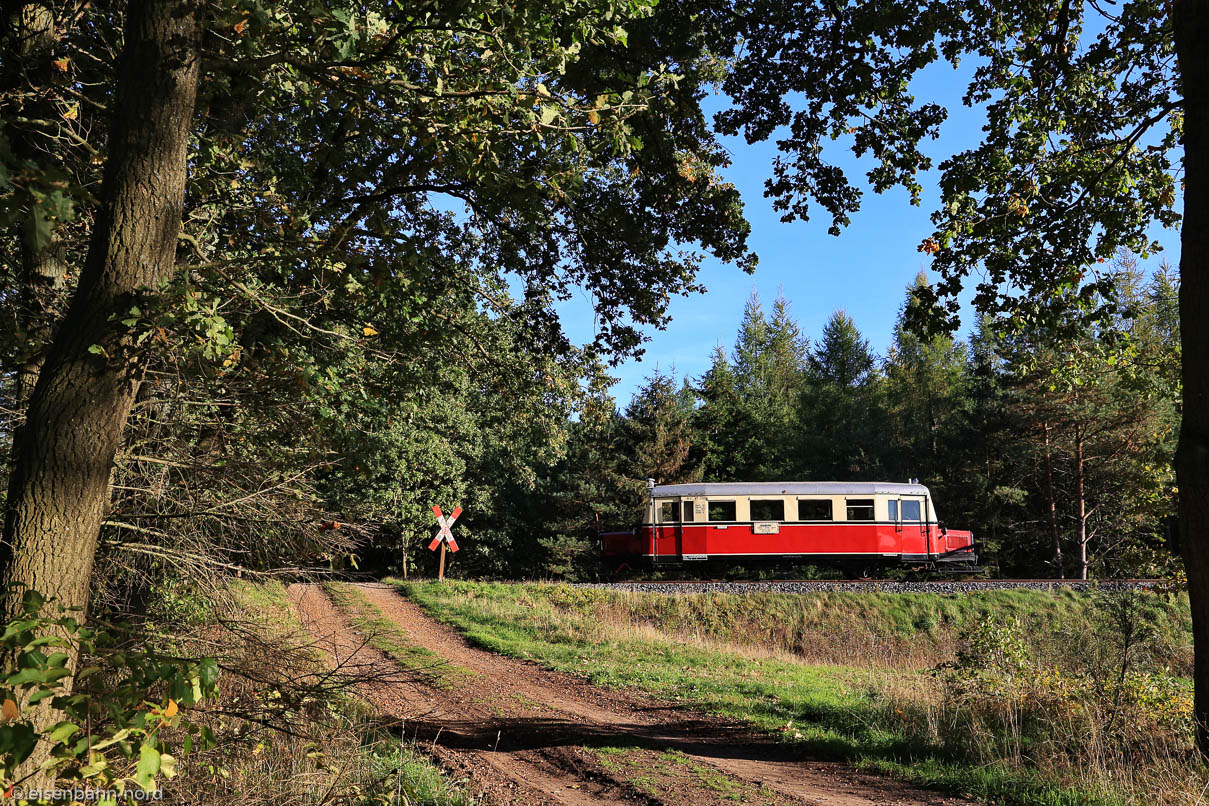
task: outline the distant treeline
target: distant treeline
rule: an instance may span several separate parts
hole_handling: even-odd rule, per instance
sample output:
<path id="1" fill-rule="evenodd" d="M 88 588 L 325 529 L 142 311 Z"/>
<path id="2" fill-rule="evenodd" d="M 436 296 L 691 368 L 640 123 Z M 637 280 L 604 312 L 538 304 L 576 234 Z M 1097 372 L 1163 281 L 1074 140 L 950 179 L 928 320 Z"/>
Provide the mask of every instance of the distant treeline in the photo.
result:
<path id="1" fill-rule="evenodd" d="M 909 286 L 887 356 L 876 356 L 850 317 L 837 311 L 818 336 L 802 334 L 784 298 L 765 309 L 753 296 L 730 351 L 718 347 L 705 374 L 687 379 L 656 370 L 622 407 L 613 398 L 605 357 L 589 348 L 554 347 L 519 307 L 503 316 L 476 309 L 468 289 L 448 310 L 452 327 L 442 330 L 384 308 L 363 317 L 373 325 L 328 343 L 299 336 L 252 304 L 222 311 L 240 339 L 219 372 L 204 354 L 155 353 L 115 469 L 97 573 L 102 600 L 133 602 L 169 568 L 192 575 L 261 569 L 353 567 L 380 572 L 432 573 L 433 504 L 463 507 L 452 575 L 588 577 L 595 573 L 598 532 L 636 524 L 648 477 L 666 483 L 700 480 L 919 480 L 930 486 L 945 524 L 974 529 L 984 561 L 1011 575 L 1079 575 L 1085 563 L 1091 575 L 1148 575 L 1166 572 L 1174 561 L 1167 549 L 1175 496 L 1172 468 L 1180 389 L 1175 277 L 1164 269 L 1147 278 L 1126 258 L 1104 268 L 1117 275 L 1118 296 L 1099 323 L 1058 333 L 1020 320 L 984 318 L 969 341 L 912 336 L 903 325 L 926 280 Z"/>
<path id="2" fill-rule="evenodd" d="M 585 413 L 575 427 L 568 457 L 540 484 L 561 517 L 544 525 L 559 531 L 538 541 L 544 548 L 534 565 L 566 573 L 587 556 L 595 526 L 626 526 L 634 519 L 626 505 L 641 498 L 641 478 L 652 477 L 660 482 L 792 480 L 920 480 L 931 487 L 941 517 L 949 526 L 974 529 L 986 562 L 1013 576 L 1151 575 L 1169 572 L 1175 493 L 1171 462 L 1177 436 L 1180 353 L 1175 302 L 1177 280 L 1165 268 L 1144 279 L 1128 256 L 1111 267 L 1120 290 L 1111 315 L 1081 331 L 1057 333 L 1022 321 L 982 319 L 967 343 L 944 335 L 925 340 L 906 331 L 902 321 L 926 281 L 922 274 L 909 291 L 887 355 L 875 355 L 849 315 L 836 311 L 816 339 L 803 334 L 791 314 L 789 301 L 779 297 L 767 312 L 753 294 L 731 351 L 718 347 L 704 376 L 682 379 L 654 371 L 622 412 Z"/>

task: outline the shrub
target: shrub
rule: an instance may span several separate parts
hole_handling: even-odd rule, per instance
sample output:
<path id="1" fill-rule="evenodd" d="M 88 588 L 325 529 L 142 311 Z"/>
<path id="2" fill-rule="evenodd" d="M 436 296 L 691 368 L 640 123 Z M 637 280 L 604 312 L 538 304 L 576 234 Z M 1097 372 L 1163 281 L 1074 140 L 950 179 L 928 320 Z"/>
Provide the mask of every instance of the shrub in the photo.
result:
<path id="1" fill-rule="evenodd" d="M 133 785 L 146 790 L 154 788 L 157 776 L 175 776 L 175 752 L 187 752 L 213 743 L 213 734 L 187 718 L 188 710 L 215 692 L 219 666 L 213 658 L 180 659 L 135 649 L 131 630 L 124 625 L 80 622 L 76 609 L 58 607 L 56 616 L 42 614 L 57 607 L 36 591 L 26 590 L 21 597 L 21 614 L 6 624 L 0 640 L 5 663 L 0 680 L 3 720 L 0 730 L 0 764 L 4 787 L 22 783 L 16 778 L 19 767 L 38 752 L 47 759 L 24 779 L 45 774 L 61 781 L 86 784 L 92 790 L 121 790 Z M 48 712 L 53 720 L 50 724 L 35 724 Z M 168 732 L 179 738 L 179 747 L 169 742 Z M 79 659 L 81 667 L 73 671 L 72 659 Z"/>

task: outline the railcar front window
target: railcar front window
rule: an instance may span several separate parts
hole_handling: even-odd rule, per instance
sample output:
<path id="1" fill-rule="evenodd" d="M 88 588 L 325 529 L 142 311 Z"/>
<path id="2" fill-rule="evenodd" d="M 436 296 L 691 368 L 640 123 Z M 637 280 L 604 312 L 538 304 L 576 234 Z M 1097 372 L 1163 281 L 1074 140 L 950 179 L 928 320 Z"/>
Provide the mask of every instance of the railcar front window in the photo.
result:
<path id="1" fill-rule="evenodd" d="M 736 501 L 711 501 L 708 505 L 708 521 L 736 521 Z"/>
<path id="2" fill-rule="evenodd" d="M 921 513 L 921 502 L 905 500 L 902 503 L 902 521 L 912 521 L 917 522 L 922 520 Z"/>
<path id="3" fill-rule="evenodd" d="M 799 500 L 798 505 L 798 521 L 833 521 L 832 500 Z"/>
<path id="4" fill-rule="evenodd" d="M 673 501 L 666 501 L 661 503 L 660 518 L 661 522 L 668 523 L 673 523 L 677 521 L 678 509 L 677 502 Z"/>
<path id="5" fill-rule="evenodd" d="M 847 499 L 846 504 L 847 520 L 852 521 L 874 521 L 874 501 L 871 499 Z"/>
<path id="6" fill-rule="evenodd" d="M 780 500 L 750 500 L 751 521 L 784 521 L 784 501 Z"/>

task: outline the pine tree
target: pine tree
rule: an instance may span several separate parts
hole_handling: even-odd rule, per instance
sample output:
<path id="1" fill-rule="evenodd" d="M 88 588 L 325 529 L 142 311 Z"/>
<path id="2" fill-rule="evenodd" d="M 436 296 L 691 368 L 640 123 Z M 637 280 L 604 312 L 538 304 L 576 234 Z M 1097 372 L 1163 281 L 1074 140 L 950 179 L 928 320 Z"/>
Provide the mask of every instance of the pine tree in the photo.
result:
<path id="1" fill-rule="evenodd" d="M 729 362 L 724 349 L 719 345 L 714 352 L 710 368 L 697 382 L 695 392 L 701 402 L 693 417 L 694 442 L 692 459 L 701 466 L 703 478 L 713 482 L 750 480 L 759 463 L 758 448 L 760 444 L 759 427 L 749 402 L 740 389 L 736 372 Z"/>
<path id="2" fill-rule="evenodd" d="M 887 470 L 896 477 L 916 477 L 937 486 L 942 498 L 951 471 L 961 471 L 954 463 L 953 451 L 959 446 L 970 407 L 970 375 L 969 352 L 965 344 L 946 334 L 923 338 L 906 330 L 907 309 L 919 299 L 917 290 L 928 287 L 926 276 L 921 272 L 907 291 L 907 300 L 902 309 L 894 333 L 894 338 L 884 365 L 886 399 L 893 453 L 887 460 Z"/>
<path id="3" fill-rule="evenodd" d="M 874 479 L 881 475 L 885 446 L 884 411 L 881 399 L 881 381 L 872 352 L 851 318 L 842 311 L 836 311 L 825 326 L 822 338 L 810 354 L 808 378 L 799 402 L 799 424 L 798 467 L 802 473 L 814 478 L 843 480 L 854 479 Z"/>
<path id="4" fill-rule="evenodd" d="M 805 375 L 809 345 L 790 313 L 790 303 L 781 295 L 774 303 L 771 317 L 765 316 L 757 294 L 753 293 L 746 304 L 744 316 L 737 338 L 733 364 L 734 386 L 743 415 L 737 420 L 750 425 L 749 442 L 740 452 L 741 459 L 734 464 L 733 477 L 745 480 L 773 480 L 792 476 L 793 456 L 791 436 L 796 429 L 797 401 Z"/>
<path id="5" fill-rule="evenodd" d="M 692 424 L 695 396 L 687 382 L 678 386 L 671 376 L 656 369 L 646 380 L 626 408 L 622 431 L 621 444 L 628 461 L 627 475 L 639 494 L 645 489 L 645 479 L 650 478 L 661 484 L 683 483 L 701 480 L 701 466 L 690 461 L 693 436 Z"/>

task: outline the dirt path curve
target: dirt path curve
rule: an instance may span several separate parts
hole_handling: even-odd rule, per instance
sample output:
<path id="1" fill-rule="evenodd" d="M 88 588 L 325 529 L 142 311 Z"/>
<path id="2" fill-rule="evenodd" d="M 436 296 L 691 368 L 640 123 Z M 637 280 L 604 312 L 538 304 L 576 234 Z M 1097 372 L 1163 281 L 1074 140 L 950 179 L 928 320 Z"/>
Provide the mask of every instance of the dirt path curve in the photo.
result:
<path id="1" fill-rule="evenodd" d="M 455 686 L 441 689 L 420 683 L 387 683 L 362 692 L 383 714 L 399 720 L 407 736 L 433 743 L 434 753 L 448 766 L 466 772 L 492 803 L 555 804 L 649 803 L 692 806 L 736 802 L 829 806 L 955 806 L 966 802 L 854 770 L 841 764 L 803 759 L 798 752 L 744 726 L 686 711 L 681 705 L 654 701 L 641 693 L 601 689 L 576 678 L 471 647 L 456 631 L 427 617 L 420 608 L 385 585 L 357 585 L 366 598 L 417 645 L 468 671 Z M 359 664 L 396 664 L 364 643 L 318 586 L 295 585 L 289 590 L 308 628 L 338 661 L 350 668 Z"/>

